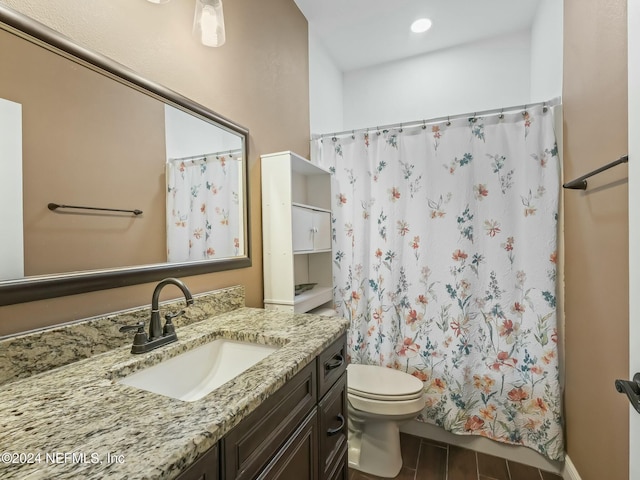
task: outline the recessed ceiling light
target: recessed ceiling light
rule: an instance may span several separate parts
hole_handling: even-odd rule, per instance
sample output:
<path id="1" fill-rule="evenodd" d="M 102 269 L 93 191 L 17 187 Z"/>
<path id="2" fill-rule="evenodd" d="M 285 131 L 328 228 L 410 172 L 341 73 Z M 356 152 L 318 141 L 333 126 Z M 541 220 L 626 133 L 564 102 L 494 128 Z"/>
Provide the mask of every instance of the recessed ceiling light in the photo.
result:
<path id="1" fill-rule="evenodd" d="M 422 33 L 430 29 L 432 25 L 432 23 L 430 19 L 426 18 L 422 18 L 413 22 L 411 26 L 411 31 L 415 33 Z"/>

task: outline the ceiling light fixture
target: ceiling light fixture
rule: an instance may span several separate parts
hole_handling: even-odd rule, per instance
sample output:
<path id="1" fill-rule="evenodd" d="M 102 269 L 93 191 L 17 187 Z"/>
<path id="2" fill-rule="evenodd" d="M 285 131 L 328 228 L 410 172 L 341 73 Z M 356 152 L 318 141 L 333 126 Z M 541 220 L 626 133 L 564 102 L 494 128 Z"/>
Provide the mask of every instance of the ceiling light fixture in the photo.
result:
<path id="1" fill-rule="evenodd" d="M 196 0 L 196 5 L 193 28 L 193 34 L 200 40 L 203 45 L 211 47 L 218 47 L 224 45 L 226 38 L 222 2 L 222 0 Z"/>
<path id="2" fill-rule="evenodd" d="M 430 29 L 432 25 L 432 23 L 430 19 L 426 18 L 420 18 L 412 23 L 411 26 L 411 31 L 415 33 L 422 33 Z"/>
<path id="3" fill-rule="evenodd" d="M 156 4 L 164 4 L 169 2 L 171 0 L 147 0 L 150 2 Z"/>

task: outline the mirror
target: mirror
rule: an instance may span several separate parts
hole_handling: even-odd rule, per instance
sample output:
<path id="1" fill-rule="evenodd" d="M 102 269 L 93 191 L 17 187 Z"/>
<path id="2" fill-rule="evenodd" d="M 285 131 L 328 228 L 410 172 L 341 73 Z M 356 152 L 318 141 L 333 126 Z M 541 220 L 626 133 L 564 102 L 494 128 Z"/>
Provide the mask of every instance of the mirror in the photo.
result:
<path id="1" fill-rule="evenodd" d="M 182 96 L 144 78 L 105 57 L 78 46 L 56 32 L 0 4 L 0 138 L 0 224 L 0 306 L 154 281 L 166 276 L 187 276 L 250 266 L 247 208 L 247 129 Z"/>

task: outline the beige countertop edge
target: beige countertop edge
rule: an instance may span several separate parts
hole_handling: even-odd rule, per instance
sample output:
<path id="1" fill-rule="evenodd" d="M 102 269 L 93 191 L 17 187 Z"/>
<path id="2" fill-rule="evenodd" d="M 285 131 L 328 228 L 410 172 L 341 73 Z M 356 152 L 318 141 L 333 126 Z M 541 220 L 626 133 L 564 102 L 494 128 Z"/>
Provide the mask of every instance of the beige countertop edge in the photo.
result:
<path id="1" fill-rule="evenodd" d="M 242 308 L 178 329 L 179 341 L 146 354 L 132 355 L 126 346 L 46 372 L 3 385 L 0 391 L 0 479 L 93 479 L 116 478 L 141 479 L 172 479 L 187 468 L 199 455 L 207 450 L 330 344 L 346 331 L 347 321 L 338 317 L 291 314 L 269 310 Z M 219 337 L 281 345 L 280 349 L 242 374 L 198 401 L 184 402 L 116 383 L 118 378 Z"/>

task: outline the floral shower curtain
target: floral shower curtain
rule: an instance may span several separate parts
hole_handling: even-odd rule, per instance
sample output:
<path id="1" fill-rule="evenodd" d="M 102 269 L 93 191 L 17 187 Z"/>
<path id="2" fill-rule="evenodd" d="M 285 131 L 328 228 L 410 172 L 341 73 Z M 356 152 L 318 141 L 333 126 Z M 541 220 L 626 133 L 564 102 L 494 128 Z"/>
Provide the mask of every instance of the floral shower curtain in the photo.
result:
<path id="1" fill-rule="evenodd" d="M 172 159 L 168 161 L 166 170 L 167 186 L 167 257 L 169 262 L 176 262 L 231 257 L 239 254 L 240 246 L 239 234 L 242 230 L 242 226 L 238 224 L 240 218 L 239 209 L 240 168 L 237 161 L 227 155 L 213 154 L 194 159 Z"/>
<path id="2" fill-rule="evenodd" d="M 340 314 L 350 319 L 349 352 L 353 363 L 376 364 L 409 372 L 424 382 L 426 405 L 418 420 L 434 423 L 454 433 L 481 435 L 503 442 L 528 446 L 554 460 L 563 460 L 563 445 L 556 321 L 557 226 L 560 170 L 552 109 L 540 106 L 526 111 L 360 134 L 316 141 L 317 162 L 332 172 L 335 301 Z"/>

